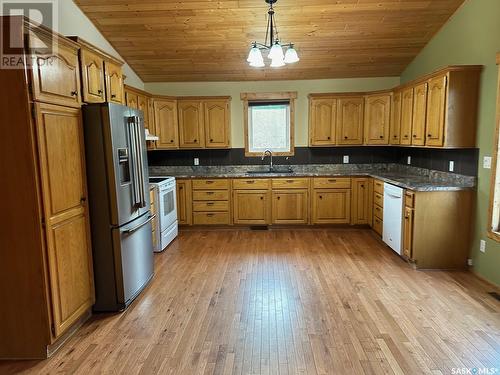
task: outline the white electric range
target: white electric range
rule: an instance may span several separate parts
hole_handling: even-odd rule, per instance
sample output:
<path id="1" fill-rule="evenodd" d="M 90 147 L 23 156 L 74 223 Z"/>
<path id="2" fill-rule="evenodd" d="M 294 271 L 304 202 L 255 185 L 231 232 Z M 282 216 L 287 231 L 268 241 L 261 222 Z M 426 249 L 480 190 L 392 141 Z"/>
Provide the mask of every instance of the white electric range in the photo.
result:
<path id="1" fill-rule="evenodd" d="M 177 204 L 176 199 L 176 183 L 174 177 L 150 177 L 149 180 L 150 184 L 156 186 L 156 200 L 158 207 L 158 228 L 156 232 L 157 234 L 157 248 L 153 251 L 158 252 L 162 251 L 178 236 Z"/>

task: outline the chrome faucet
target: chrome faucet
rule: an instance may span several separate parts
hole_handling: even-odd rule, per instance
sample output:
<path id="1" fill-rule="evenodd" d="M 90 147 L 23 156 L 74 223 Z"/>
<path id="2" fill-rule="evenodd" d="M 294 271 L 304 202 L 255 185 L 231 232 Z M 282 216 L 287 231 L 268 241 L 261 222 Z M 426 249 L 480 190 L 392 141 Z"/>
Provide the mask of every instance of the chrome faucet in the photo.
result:
<path id="1" fill-rule="evenodd" d="M 262 161 L 264 161 L 265 157 L 268 156 L 270 157 L 270 163 L 269 170 L 272 171 L 273 169 L 273 155 L 271 150 L 267 149 L 266 149 L 263 154 L 261 158 Z"/>

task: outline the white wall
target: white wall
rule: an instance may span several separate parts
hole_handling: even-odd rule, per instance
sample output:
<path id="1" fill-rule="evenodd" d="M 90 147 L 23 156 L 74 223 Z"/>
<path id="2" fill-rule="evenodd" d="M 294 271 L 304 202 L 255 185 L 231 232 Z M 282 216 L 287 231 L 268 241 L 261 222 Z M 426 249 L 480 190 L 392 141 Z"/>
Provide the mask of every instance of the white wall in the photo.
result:
<path id="1" fill-rule="evenodd" d="M 295 146 L 308 146 L 308 94 L 313 93 L 371 91 L 389 89 L 399 85 L 399 77 L 378 77 L 376 78 L 358 78 L 336 79 L 308 80 L 260 81 L 236 82 L 179 82 L 145 83 L 145 89 L 149 92 L 160 95 L 185 96 L 231 96 L 231 143 L 233 148 L 239 148 L 244 147 L 244 140 L 243 105 L 240 99 L 240 92 L 266 92 L 297 91 L 298 95 L 296 106 L 295 129 Z"/>

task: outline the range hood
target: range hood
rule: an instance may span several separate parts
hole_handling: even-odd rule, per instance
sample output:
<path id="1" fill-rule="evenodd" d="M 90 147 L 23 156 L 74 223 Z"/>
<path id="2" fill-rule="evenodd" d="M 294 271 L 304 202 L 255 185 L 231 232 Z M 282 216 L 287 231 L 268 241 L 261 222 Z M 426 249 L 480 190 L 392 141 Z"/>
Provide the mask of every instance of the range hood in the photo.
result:
<path id="1" fill-rule="evenodd" d="M 158 141 L 159 139 L 159 137 L 149 133 L 149 131 L 146 127 L 145 132 L 145 140 L 148 141 Z"/>

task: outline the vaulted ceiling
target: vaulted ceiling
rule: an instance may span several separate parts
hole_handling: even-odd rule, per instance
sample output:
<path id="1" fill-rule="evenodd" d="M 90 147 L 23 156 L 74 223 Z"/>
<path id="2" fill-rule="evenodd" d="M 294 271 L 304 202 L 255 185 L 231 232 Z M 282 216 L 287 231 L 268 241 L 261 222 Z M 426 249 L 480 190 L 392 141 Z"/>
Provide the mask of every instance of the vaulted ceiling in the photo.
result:
<path id="1" fill-rule="evenodd" d="M 216 81 L 306 79 L 352 77 L 398 76 L 438 30 L 465 0 L 279 0 L 275 5 L 278 28 L 283 42 L 294 42 L 301 59 L 298 63 L 280 68 L 251 68 L 245 63 L 251 41 L 264 41 L 268 6 L 263 0 L 74 0 L 78 5 L 135 71 L 145 82 L 166 81 Z"/>

